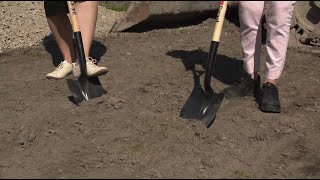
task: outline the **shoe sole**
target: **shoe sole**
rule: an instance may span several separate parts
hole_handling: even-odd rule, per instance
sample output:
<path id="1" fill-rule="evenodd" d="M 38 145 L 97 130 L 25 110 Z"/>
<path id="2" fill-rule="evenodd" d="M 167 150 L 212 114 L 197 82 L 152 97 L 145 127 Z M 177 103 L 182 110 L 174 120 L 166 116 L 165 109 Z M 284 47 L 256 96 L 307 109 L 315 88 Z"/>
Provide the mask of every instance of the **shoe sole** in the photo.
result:
<path id="1" fill-rule="evenodd" d="M 59 80 L 64 79 L 64 78 L 72 73 L 72 71 L 70 72 L 65 76 L 60 78 L 58 78 L 51 76 L 46 76 L 47 79 L 54 79 Z"/>
<path id="2" fill-rule="evenodd" d="M 89 76 L 89 75 L 87 76 L 91 77 L 96 76 L 100 76 L 108 73 L 108 70 L 103 70 L 99 71 Z M 59 78 L 54 77 L 50 76 L 46 76 L 47 79 L 54 79 L 59 80 L 63 79 L 67 76 L 71 74 L 70 72 L 69 74 L 63 77 Z"/>
<path id="3" fill-rule="evenodd" d="M 255 97 L 253 96 L 255 95 L 250 93 L 244 96 L 239 97 L 239 96 L 234 97 L 230 96 L 228 96 L 225 92 L 224 95 L 225 93 L 225 98 L 229 100 L 239 100 L 249 97 Z"/>
<path id="4" fill-rule="evenodd" d="M 51 80 L 52 79 L 60 80 L 65 78 L 67 76 L 59 78 L 58 78 L 50 76 L 46 76 L 46 78 Z"/>
<path id="5" fill-rule="evenodd" d="M 101 70 L 97 72 L 89 76 L 88 74 L 89 77 L 98 76 L 104 75 L 108 73 L 108 70 Z"/>
<path id="6" fill-rule="evenodd" d="M 280 108 L 276 108 L 272 106 L 264 105 L 266 106 L 261 106 L 260 109 L 262 112 L 271 113 L 280 113 Z"/>

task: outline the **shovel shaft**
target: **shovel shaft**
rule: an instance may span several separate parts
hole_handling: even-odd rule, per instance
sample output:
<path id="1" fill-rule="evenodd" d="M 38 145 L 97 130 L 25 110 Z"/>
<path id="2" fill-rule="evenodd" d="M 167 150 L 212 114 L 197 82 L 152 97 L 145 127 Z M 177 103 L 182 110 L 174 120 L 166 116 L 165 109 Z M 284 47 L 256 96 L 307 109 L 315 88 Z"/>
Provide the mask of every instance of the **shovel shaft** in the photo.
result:
<path id="1" fill-rule="evenodd" d="M 206 92 L 208 92 L 212 91 L 211 85 L 210 85 L 212 73 L 214 65 L 214 62 L 216 58 L 217 51 L 219 44 L 221 33 L 223 25 L 227 7 L 227 2 L 229 1 L 220 1 L 220 6 L 218 10 L 218 11 L 214 28 L 214 31 L 210 46 L 208 60 L 207 60 L 205 76 L 204 83 L 204 87 Z"/>
<path id="2" fill-rule="evenodd" d="M 213 41 L 211 41 L 209 54 L 207 63 L 206 67 L 206 71 L 204 81 L 204 86 L 205 92 L 209 92 L 212 91 L 211 84 L 210 86 L 211 80 L 211 78 L 214 65 L 214 61 L 216 57 L 217 51 L 219 44 L 219 42 Z"/>
<path id="3" fill-rule="evenodd" d="M 74 45 L 76 50 L 77 56 L 79 60 L 81 74 L 81 78 L 82 77 L 86 76 L 87 72 L 86 63 L 85 57 L 83 44 L 82 39 L 81 32 L 75 32 L 73 33 L 74 39 L 73 38 L 74 42 Z"/>
<path id="4" fill-rule="evenodd" d="M 70 17 L 70 19 L 72 26 L 73 32 L 80 32 L 80 28 L 77 17 L 77 13 L 76 13 L 74 1 L 67 1 L 68 8 Z"/>
<path id="5" fill-rule="evenodd" d="M 80 67 L 81 75 L 82 77 L 86 76 L 87 72 L 86 63 L 85 57 L 83 44 L 81 32 L 79 22 L 78 24 L 77 14 L 75 8 L 74 1 L 67 1 L 67 3 L 69 11 L 70 19 L 73 31 L 73 36 L 74 44 Z"/>

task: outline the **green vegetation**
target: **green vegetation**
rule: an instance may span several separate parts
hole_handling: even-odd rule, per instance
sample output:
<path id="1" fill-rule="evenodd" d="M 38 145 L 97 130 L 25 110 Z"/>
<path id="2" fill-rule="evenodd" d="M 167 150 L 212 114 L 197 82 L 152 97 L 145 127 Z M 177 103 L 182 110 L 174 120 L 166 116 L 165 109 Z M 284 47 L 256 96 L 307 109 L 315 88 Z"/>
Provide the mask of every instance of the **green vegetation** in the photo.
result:
<path id="1" fill-rule="evenodd" d="M 241 179 L 249 179 L 256 178 L 250 175 L 250 174 L 240 170 L 236 170 L 233 174 L 236 178 Z"/>
<path id="2" fill-rule="evenodd" d="M 132 1 L 99 1 L 99 5 L 100 5 L 108 9 L 119 12 L 126 11 L 128 8 L 131 2 Z"/>

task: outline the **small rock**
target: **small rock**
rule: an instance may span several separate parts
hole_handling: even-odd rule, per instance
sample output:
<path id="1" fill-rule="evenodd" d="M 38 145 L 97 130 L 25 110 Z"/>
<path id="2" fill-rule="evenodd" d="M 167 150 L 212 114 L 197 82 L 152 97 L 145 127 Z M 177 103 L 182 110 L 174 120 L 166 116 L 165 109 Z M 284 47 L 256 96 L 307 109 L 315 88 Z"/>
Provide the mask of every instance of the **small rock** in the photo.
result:
<path id="1" fill-rule="evenodd" d="M 30 142 L 31 142 L 35 140 L 36 136 L 33 130 L 28 136 L 29 143 Z"/>

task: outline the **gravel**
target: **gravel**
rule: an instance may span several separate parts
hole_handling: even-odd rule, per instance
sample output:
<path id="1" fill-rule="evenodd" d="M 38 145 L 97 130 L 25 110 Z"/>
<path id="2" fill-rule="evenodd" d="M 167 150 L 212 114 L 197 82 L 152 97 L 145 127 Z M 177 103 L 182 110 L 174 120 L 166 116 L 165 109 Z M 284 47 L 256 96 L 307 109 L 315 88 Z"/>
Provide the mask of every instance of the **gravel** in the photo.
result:
<path id="1" fill-rule="evenodd" d="M 0 1 L 0 53 L 6 50 L 18 48 L 27 47 L 40 44 L 45 36 L 50 35 L 50 30 L 48 26 L 43 5 L 43 1 Z M 98 12 L 98 17 L 95 35 L 97 37 L 105 36 L 106 34 L 112 26 L 114 22 L 124 14 L 124 12 L 118 12 L 107 9 L 104 7 L 99 5 Z"/>

